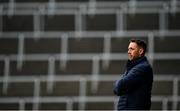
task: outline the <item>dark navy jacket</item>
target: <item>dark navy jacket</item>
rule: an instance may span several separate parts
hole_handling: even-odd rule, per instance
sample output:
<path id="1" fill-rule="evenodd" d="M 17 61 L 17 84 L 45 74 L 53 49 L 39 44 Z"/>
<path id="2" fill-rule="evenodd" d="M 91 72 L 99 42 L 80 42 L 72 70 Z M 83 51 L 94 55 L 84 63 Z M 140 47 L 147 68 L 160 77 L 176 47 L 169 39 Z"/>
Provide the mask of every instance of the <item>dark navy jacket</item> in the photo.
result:
<path id="1" fill-rule="evenodd" d="M 153 72 L 151 67 L 147 60 L 147 59 L 145 56 L 132 61 L 130 61 L 128 60 L 126 69 L 127 68 L 126 72 L 122 75 L 121 79 L 116 81 L 114 85 L 114 94 L 116 94 L 117 96 L 121 96 L 119 97 L 118 106 L 118 110 L 149 110 L 151 105 L 151 93 L 153 78 Z"/>

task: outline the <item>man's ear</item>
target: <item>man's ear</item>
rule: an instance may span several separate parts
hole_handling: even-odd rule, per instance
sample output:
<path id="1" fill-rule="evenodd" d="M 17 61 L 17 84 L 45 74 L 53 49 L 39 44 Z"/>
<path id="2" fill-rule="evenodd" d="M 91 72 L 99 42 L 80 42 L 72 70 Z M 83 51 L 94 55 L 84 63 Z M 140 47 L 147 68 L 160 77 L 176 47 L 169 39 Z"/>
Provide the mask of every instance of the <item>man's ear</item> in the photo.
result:
<path id="1" fill-rule="evenodd" d="M 141 47 L 139 50 L 140 55 L 143 55 L 144 51 Z"/>

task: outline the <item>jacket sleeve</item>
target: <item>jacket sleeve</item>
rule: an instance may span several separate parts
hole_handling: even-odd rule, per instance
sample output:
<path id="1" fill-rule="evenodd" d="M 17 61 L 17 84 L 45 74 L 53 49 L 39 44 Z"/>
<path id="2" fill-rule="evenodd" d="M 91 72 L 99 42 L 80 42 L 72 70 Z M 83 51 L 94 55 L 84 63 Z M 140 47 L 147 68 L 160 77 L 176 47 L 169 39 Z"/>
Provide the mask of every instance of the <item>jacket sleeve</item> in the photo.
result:
<path id="1" fill-rule="evenodd" d="M 131 69 L 126 76 L 124 76 L 119 80 L 115 82 L 114 86 L 114 90 L 113 90 L 116 95 L 120 96 L 124 94 L 132 91 L 138 88 L 138 87 L 142 87 L 140 86 L 144 83 L 145 79 L 145 75 L 148 75 L 146 74 L 145 74 L 148 67 L 147 67 L 140 65 L 141 66 L 136 66 Z"/>

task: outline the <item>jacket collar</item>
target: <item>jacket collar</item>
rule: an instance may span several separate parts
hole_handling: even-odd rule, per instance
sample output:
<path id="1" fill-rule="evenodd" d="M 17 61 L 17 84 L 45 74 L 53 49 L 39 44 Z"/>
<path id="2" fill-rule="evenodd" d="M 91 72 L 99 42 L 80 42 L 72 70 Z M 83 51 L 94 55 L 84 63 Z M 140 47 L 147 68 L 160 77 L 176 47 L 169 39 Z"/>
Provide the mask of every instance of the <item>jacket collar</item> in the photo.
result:
<path id="1" fill-rule="evenodd" d="M 134 60 L 128 60 L 126 67 L 127 67 L 127 70 L 129 70 L 136 65 L 142 62 L 147 60 L 148 59 L 144 56 L 142 57 L 140 57 Z"/>

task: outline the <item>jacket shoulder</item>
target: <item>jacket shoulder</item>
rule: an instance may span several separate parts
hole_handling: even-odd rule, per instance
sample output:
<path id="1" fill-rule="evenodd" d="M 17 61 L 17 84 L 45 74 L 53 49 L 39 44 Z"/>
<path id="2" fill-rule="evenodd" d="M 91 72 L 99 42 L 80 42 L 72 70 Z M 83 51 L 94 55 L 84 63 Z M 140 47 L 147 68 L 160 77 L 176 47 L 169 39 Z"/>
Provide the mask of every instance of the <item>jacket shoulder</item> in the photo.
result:
<path id="1" fill-rule="evenodd" d="M 148 61 L 144 61 L 138 64 L 133 68 L 135 68 L 145 71 L 152 71 L 152 68 Z"/>

